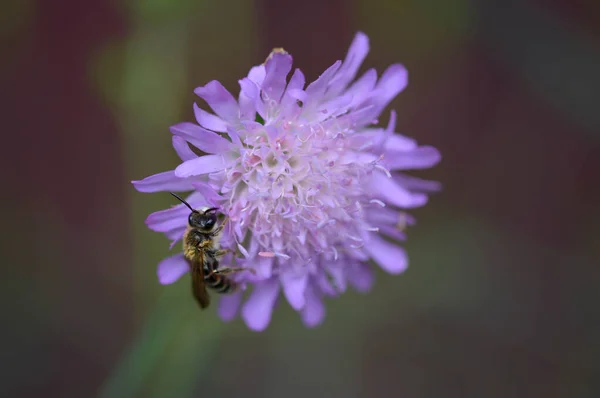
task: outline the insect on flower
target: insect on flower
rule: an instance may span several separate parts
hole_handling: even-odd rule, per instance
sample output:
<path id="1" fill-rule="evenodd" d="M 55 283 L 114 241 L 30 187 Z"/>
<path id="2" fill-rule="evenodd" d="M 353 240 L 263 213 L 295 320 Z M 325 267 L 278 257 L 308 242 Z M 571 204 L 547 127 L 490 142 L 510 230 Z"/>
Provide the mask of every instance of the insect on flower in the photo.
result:
<path id="1" fill-rule="evenodd" d="M 249 328 L 261 331 L 268 326 L 273 308 L 281 292 L 308 327 L 320 324 L 326 314 L 322 298 L 339 296 L 349 285 L 362 292 L 368 291 L 373 283 L 372 260 L 390 274 L 401 274 L 409 264 L 406 254 L 396 241 L 403 240 L 405 226 L 415 223 L 406 211 L 426 204 L 429 194 L 440 189 L 440 184 L 403 174 L 405 170 L 430 168 L 439 162 L 440 154 L 434 147 L 418 145 L 414 139 L 395 133 L 396 116 L 392 110 L 387 127 L 378 127 L 377 119 L 390 101 L 407 86 L 407 70 L 399 64 L 392 65 L 378 78 L 373 68 L 355 80 L 357 72 L 369 50 L 367 35 L 357 33 L 343 62 L 337 61 L 308 86 L 300 69 L 292 71 L 292 56 L 281 49 L 274 50 L 263 64 L 251 68 L 247 76 L 239 81 L 240 91 L 237 99 L 216 80 L 194 90 L 215 113 L 210 113 L 194 104 L 196 123 L 182 122 L 171 127 L 173 147 L 182 161 L 176 168 L 132 183 L 139 192 L 188 192 L 180 205 L 151 214 L 146 221 L 149 228 L 165 234 L 174 244 L 181 239 L 189 239 L 188 218 L 191 209 L 217 208 L 228 218 L 220 242 L 220 265 L 252 271 L 228 274 L 230 282 L 242 288 L 220 299 L 218 312 L 223 320 L 231 320 L 239 311 Z M 190 270 L 189 256 L 179 253 L 161 261 L 158 266 L 159 281 L 164 284 L 173 283 Z M 252 290 L 243 304 L 243 289 L 248 286 Z M 206 154 L 199 157 L 191 148 L 190 144 Z M 210 273 L 218 268 L 205 268 Z"/>
<path id="2" fill-rule="evenodd" d="M 226 254 L 227 250 L 219 249 L 218 240 L 226 222 L 225 220 L 218 226 L 216 225 L 217 219 L 216 212 L 217 208 L 209 208 L 205 207 L 199 210 L 195 210 L 184 200 L 176 194 L 170 193 L 191 210 L 188 219 L 188 227 L 183 237 L 183 254 L 189 264 L 192 277 L 192 288 L 193 294 L 202 309 L 207 308 L 210 303 L 210 297 L 206 289 L 206 285 L 218 293 L 232 293 L 238 288 L 237 284 L 228 279 L 226 275 L 244 271 L 255 271 L 250 268 L 219 267 L 219 258 Z"/>

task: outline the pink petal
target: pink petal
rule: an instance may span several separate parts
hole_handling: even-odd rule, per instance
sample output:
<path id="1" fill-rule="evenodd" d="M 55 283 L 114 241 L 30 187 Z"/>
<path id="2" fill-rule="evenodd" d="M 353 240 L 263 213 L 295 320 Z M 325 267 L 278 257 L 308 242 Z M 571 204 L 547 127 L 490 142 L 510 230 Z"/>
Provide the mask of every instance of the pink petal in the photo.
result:
<path id="1" fill-rule="evenodd" d="M 332 281 L 333 276 L 329 274 L 322 270 L 312 277 L 312 282 L 314 285 L 320 292 L 322 296 L 327 296 L 334 297 L 339 295 L 342 291 L 342 290 L 335 280 Z"/>
<path id="2" fill-rule="evenodd" d="M 409 151 L 414 149 L 418 146 L 415 140 L 404 136 L 399 134 L 391 134 L 386 136 L 386 139 L 384 147 L 386 151 L 392 153 L 395 151 Z"/>
<path id="3" fill-rule="evenodd" d="M 312 285 L 308 285 L 306 289 L 306 304 L 301 313 L 302 319 L 306 327 L 315 327 L 322 323 L 325 315 L 325 308 L 322 301 L 320 296 Z"/>
<path id="4" fill-rule="evenodd" d="M 184 204 L 179 204 L 170 208 L 152 213 L 147 217 L 146 222 L 147 225 L 152 231 L 163 232 L 171 239 L 180 238 L 187 225 L 187 219 L 190 211 Z M 207 203 L 205 199 L 199 192 L 194 192 L 185 199 L 193 208 L 197 208 Z"/>
<path id="5" fill-rule="evenodd" d="M 197 121 L 199 125 L 207 129 L 219 132 L 225 132 L 227 128 L 228 124 L 223 120 L 217 116 L 203 110 L 198 105 L 194 103 L 193 107 L 195 116 Z"/>
<path id="6" fill-rule="evenodd" d="M 256 284 L 253 291 L 248 299 L 242 307 L 242 317 L 249 328 L 255 331 L 261 331 L 265 329 L 270 322 L 274 304 L 279 292 L 279 281 L 275 278 L 269 279 L 271 280 Z"/>
<path id="7" fill-rule="evenodd" d="M 426 180 L 419 178 L 398 173 L 395 173 L 393 177 L 394 181 L 408 189 L 412 191 L 427 192 L 437 192 L 442 189 L 442 185 L 439 181 Z"/>
<path id="8" fill-rule="evenodd" d="M 347 290 L 347 269 L 336 265 L 337 266 L 332 266 L 328 268 L 329 274 L 333 280 L 334 286 L 338 293 L 343 293 Z"/>
<path id="9" fill-rule="evenodd" d="M 172 250 L 175 245 L 181 240 L 182 240 L 184 232 L 185 232 L 186 228 L 180 228 L 182 229 L 173 230 L 166 233 L 165 234 L 170 238 L 171 242 L 169 246 L 169 250 Z"/>
<path id="10" fill-rule="evenodd" d="M 291 91 L 298 90 L 303 91 L 303 90 L 305 83 L 305 77 L 301 70 L 300 69 L 296 69 L 293 74 L 286 88 L 286 94 L 287 94 Z"/>
<path id="11" fill-rule="evenodd" d="M 222 170 L 226 168 L 231 164 L 230 160 L 226 161 L 221 155 L 206 155 L 181 163 L 175 170 L 175 175 L 182 178 L 210 173 Z"/>
<path id="12" fill-rule="evenodd" d="M 257 65 L 259 66 L 252 67 L 249 72 L 247 77 L 252 81 L 258 85 L 261 85 L 265 78 L 266 74 L 266 70 L 265 65 Z"/>
<path id="13" fill-rule="evenodd" d="M 376 84 L 377 80 L 377 75 L 376 70 L 372 68 L 368 70 L 357 80 L 347 89 L 345 93 L 354 97 L 350 106 L 352 108 L 357 106 L 361 104 L 368 96 L 374 88 Z"/>
<path id="14" fill-rule="evenodd" d="M 395 151 L 386 151 L 385 156 L 385 164 L 392 170 L 419 169 L 429 168 L 437 164 L 441 159 L 441 154 L 436 148 L 429 146 L 424 146 L 405 152 Z"/>
<path id="15" fill-rule="evenodd" d="M 317 113 L 312 120 L 314 122 L 320 122 L 324 120 L 333 116 L 336 116 L 342 113 L 345 113 L 353 100 L 353 97 L 350 95 L 342 95 L 334 97 L 334 98 L 319 105 L 317 109 Z"/>
<path id="16" fill-rule="evenodd" d="M 378 103 L 382 106 L 386 105 L 403 90 L 404 90 L 408 83 L 408 73 L 405 67 L 400 64 L 395 64 L 388 67 L 378 82 L 376 88 L 378 92 Z"/>
<path id="17" fill-rule="evenodd" d="M 230 321 L 234 319 L 237 314 L 241 301 L 243 293 L 239 292 L 222 296 L 219 301 L 218 312 L 219 317 L 224 321 Z"/>
<path id="18" fill-rule="evenodd" d="M 176 175 L 176 173 L 172 170 L 153 175 L 145 178 L 146 179 L 131 182 L 138 191 L 147 193 L 165 191 L 187 191 L 193 189 L 191 181 Z"/>
<path id="19" fill-rule="evenodd" d="M 240 138 L 238 132 L 234 129 L 230 127 L 227 128 L 227 133 L 229 136 L 233 144 L 238 148 L 243 146 Z"/>
<path id="20" fill-rule="evenodd" d="M 406 213 L 388 207 L 384 208 L 368 209 L 367 214 L 368 220 L 373 223 L 377 226 L 380 224 L 388 224 L 395 225 L 402 221 L 407 223 L 409 225 L 413 225 L 416 221 L 413 217 Z"/>
<path id="21" fill-rule="evenodd" d="M 283 292 L 291 306 L 296 310 L 300 310 L 305 304 L 305 290 L 307 285 L 308 277 L 306 273 L 297 276 L 294 272 L 284 272 L 280 277 L 283 288 Z"/>
<path id="22" fill-rule="evenodd" d="M 289 54 L 277 53 L 273 53 L 269 60 L 265 63 L 266 75 L 264 80 L 262 83 L 262 90 L 273 100 L 279 102 L 285 89 L 287 76 L 291 70 L 292 62 L 292 58 Z"/>
<path id="23" fill-rule="evenodd" d="M 348 85 L 348 83 L 354 79 L 360 66 L 363 62 L 369 51 L 369 38 L 362 32 L 358 32 L 355 36 L 351 44 L 346 57 L 343 62 L 342 66 L 337 73 L 335 78 L 332 82 L 333 90 L 331 90 L 331 95 L 336 95 Z"/>
<path id="24" fill-rule="evenodd" d="M 204 182 L 196 182 L 192 184 L 196 190 L 205 198 L 208 203 L 212 206 L 218 207 L 219 203 L 223 201 L 223 197 L 218 194 L 208 183 Z"/>
<path id="25" fill-rule="evenodd" d="M 428 195 L 421 193 L 412 193 L 398 184 L 381 172 L 373 172 L 370 183 L 371 188 L 374 194 L 382 199 L 386 202 L 390 203 L 399 207 L 408 208 L 412 208 L 422 206 L 428 201 Z"/>
<path id="26" fill-rule="evenodd" d="M 408 263 L 408 259 L 404 250 L 400 246 L 390 243 L 379 237 L 371 234 L 368 244 L 364 246 L 373 259 L 382 269 L 391 274 L 400 274 L 406 270 Z"/>
<path id="27" fill-rule="evenodd" d="M 239 120 L 239 109 L 238 104 L 234 97 L 230 94 L 220 82 L 214 80 L 202 87 L 199 87 L 194 90 L 195 94 L 204 99 L 217 115 L 229 122 Z"/>
<path id="28" fill-rule="evenodd" d="M 176 242 L 182 239 L 184 233 L 187 228 L 187 224 L 186 226 L 182 226 L 181 228 L 177 228 L 172 230 L 166 231 L 165 234 L 170 240 L 175 240 L 175 242 Z M 171 250 L 173 246 L 170 246 Z"/>
<path id="29" fill-rule="evenodd" d="M 402 241 L 406 240 L 406 234 L 400 230 L 397 226 L 381 225 L 378 226 L 380 234 L 383 234 L 388 237 L 397 241 Z"/>
<path id="30" fill-rule="evenodd" d="M 201 150 L 207 153 L 220 153 L 225 152 L 231 149 L 233 144 L 218 134 L 191 123 L 183 122 L 171 127 L 170 130 L 173 134 L 183 138 Z"/>
<path id="31" fill-rule="evenodd" d="M 325 92 L 329 83 L 340 67 L 342 63 L 338 60 L 319 76 L 319 78 L 313 82 L 309 84 L 306 90 L 309 99 L 312 102 L 318 103 Z"/>
<path id="32" fill-rule="evenodd" d="M 396 127 L 397 115 L 396 111 L 395 110 L 391 110 L 390 113 L 390 118 L 387 125 L 386 130 L 388 132 L 394 132 Z"/>
<path id="33" fill-rule="evenodd" d="M 239 80 L 240 90 L 240 116 L 244 119 L 248 119 L 253 121 L 257 112 L 264 118 L 266 117 L 265 110 L 265 106 L 260 96 L 260 90 L 256 83 L 248 78 Z"/>
<path id="34" fill-rule="evenodd" d="M 272 270 L 273 258 L 269 257 L 261 257 L 257 259 L 255 267 L 257 274 L 261 279 L 266 279 L 270 278 L 272 274 Z"/>
<path id="35" fill-rule="evenodd" d="M 362 32 L 357 32 L 351 44 L 346 57 L 343 63 L 344 72 L 351 75 L 349 80 L 353 79 L 362 63 L 367 55 L 369 51 L 369 40 L 366 34 Z"/>
<path id="36" fill-rule="evenodd" d="M 172 138 L 172 144 L 176 152 L 182 161 L 192 160 L 198 156 L 193 152 L 189 146 L 187 141 L 183 138 L 174 135 Z"/>
<path id="37" fill-rule="evenodd" d="M 302 72 L 298 69 L 296 69 L 293 74 L 288 84 L 285 92 L 282 98 L 281 102 L 282 116 L 287 117 L 292 110 L 298 108 L 297 101 L 298 99 L 304 102 L 305 98 L 299 98 L 306 94 L 303 89 L 305 82 L 305 78 Z"/>
<path id="38" fill-rule="evenodd" d="M 352 271 L 347 273 L 347 277 L 349 282 L 358 292 L 365 293 L 369 291 L 372 287 L 374 282 L 374 273 L 370 266 L 365 264 L 358 264 Z"/>
<path id="39" fill-rule="evenodd" d="M 146 222 L 147 226 L 152 230 L 158 232 L 165 232 L 184 227 L 187 225 L 187 220 L 190 210 L 185 205 L 181 204 L 171 208 L 152 213 L 147 217 Z"/>
<path id="40" fill-rule="evenodd" d="M 166 258 L 159 263 L 157 269 L 157 273 L 159 281 L 162 285 L 170 284 L 178 280 L 184 274 L 189 271 L 189 266 L 184 258 L 182 253 L 180 253 Z"/>

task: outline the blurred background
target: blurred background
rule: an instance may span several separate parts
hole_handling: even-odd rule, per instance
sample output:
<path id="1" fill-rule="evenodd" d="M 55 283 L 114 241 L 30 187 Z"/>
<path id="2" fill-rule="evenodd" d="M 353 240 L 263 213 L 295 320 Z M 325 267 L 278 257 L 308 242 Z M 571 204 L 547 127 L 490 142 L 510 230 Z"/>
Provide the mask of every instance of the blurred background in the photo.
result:
<path id="1" fill-rule="evenodd" d="M 353 0 L 294 1 L 290 0 L 93 0 L 4 0 L 0 20 L 3 55 L 0 65 L 2 132 L 2 279 L 3 339 L 0 396 L 7 397 L 533 397 L 600 397 L 600 317 L 598 313 L 600 277 L 600 66 L 600 2 L 592 0 Z M 390 63 L 401 62 L 409 69 L 410 85 L 390 106 L 398 111 L 398 130 L 442 151 L 443 161 L 434 169 L 414 174 L 441 181 L 445 189 L 424 208 L 411 212 L 418 219 L 405 245 L 412 261 L 406 274 L 394 277 L 379 272 L 371 294 L 348 293 L 326 303 L 328 313 L 323 326 L 308 330 L 283 299 L 264 333 L 250 332 L 239 318 L 225 325 L 216 316 L 215 307 L 201 315 L 190 296 L 188 276 L 168 287 L 157 284 L 156 264 L 169 253 L 167 238 L 145 228 L 146 214 L 174 204 L 168 194 L 138 194 L 129 182 L 176 166 L 178 159 L 170 145 L 169 125 L 193 119 L 194 88 L 216 78 L 237 95 L 237 80 L 262 61 L 273 47 L 284 46 L 310 80 L 344 55 L 357 29 L 369 34 L 372 49 L 362 70 L 374 66 L 380 74 Z"/>

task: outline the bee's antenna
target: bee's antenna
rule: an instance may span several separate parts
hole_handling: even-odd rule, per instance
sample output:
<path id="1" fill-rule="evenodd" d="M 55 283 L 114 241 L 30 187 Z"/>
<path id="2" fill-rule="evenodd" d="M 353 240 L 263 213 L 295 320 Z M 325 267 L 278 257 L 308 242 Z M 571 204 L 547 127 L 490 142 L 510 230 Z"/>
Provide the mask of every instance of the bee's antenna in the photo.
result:
<path id="1" fill-rule="evenodd" d="M 205 210 L 204 213 L 205 214 L 211 211 L 215 211 L 219 209 L 217 208 L 209 208 Z"/>
<path id="2" fill-rule="evenodd" d="M 195 211 L 186 201 L 176 194 L 172 192 L 169 193 L 180 201 L 185 205 L 193 212 Z"/>

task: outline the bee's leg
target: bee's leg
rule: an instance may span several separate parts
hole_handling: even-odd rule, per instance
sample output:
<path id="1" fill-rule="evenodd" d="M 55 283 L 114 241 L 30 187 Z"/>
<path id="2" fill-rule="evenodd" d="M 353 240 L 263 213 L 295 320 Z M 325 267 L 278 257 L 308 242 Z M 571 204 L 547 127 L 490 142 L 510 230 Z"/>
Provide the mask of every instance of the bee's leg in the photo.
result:
<path id="1" fill-rule="evenodd" d="M 224 227 L 223 224 L 219 226 L 214 229 L 211 233 L 211 234 L 213 237 L 217 235 L 222 231 Z"/>
<path id="2" fill-rule="evenodd" d="M 214 236 L 218 235 L 223 229 L 225 225 L 228 221 L 229 220 L 228 216 L 226 216 L 222 223 L 212 231 L 211 235 Z"/>
<path id="3" fill-rule="evenodd" d="M 215 256 L 217 257 L 221 257 L 228 253 L 232 252 L 232 250 L 226 249 L 215 250 Z"/>
<path id="4" fill-rule="evenodd" d="M 212 273 L 222 275 L 226 275 L 239 272 L 245 271 L 249 271 L 253 274 L 256 274 L 255 270 L 251 268 L 236 267 L 234 268 L 228 267 L 224 267 L 213 271 Z"/>

